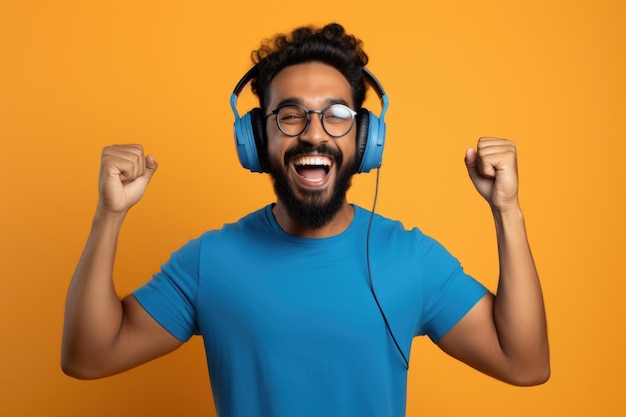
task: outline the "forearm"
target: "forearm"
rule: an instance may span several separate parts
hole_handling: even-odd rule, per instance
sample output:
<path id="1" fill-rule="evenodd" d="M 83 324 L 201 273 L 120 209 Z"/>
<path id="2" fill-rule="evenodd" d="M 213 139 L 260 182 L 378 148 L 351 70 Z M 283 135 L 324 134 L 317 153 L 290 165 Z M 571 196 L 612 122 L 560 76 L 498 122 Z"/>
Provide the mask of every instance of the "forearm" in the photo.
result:
<path id="1" fill-rule="evenodd" d="M 536 374 L 549 373 L 549 354 L 544 304 L 540 282 L 528 242 L 522 212 L 518 207 L 505 211 L 493 210 L 496 227 L 500 270 L 499 284 L 494 304 L 494 320 L 500 345 L 503 353 L 514 367 L 527 372 Z"/>
<path id="2" fill-rule="evenodd" d="M 123 313 L 122 304 L 115 291 L 112 276 L 117 242 L 124 215 L 108 215 L 96 213 L 88 240 L 69 287 L 67 295 L 62 350 L 62 366 L 69 374 L 74 369 L 85 369 L 106 358 L 108 352 L 113 349 L 121 329 Z"/>

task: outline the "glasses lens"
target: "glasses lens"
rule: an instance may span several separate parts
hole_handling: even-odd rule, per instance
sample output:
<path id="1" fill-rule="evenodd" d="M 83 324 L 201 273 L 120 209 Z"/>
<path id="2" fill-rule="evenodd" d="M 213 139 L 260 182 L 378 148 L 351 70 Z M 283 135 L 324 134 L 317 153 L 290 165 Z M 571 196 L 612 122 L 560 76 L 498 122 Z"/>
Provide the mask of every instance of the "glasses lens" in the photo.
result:
<path id="1" fill-rule="evenodd" d="M 355 112 L 345 105 L 335 104 L 327 108 L 323 113 L 322 121 L 325 129 L 329 135 L 336 137 L 343 136 L 349 132 L 353 123 Z"/>
<path id="2" fill-rule="evenodd" d="M 298 105 L 284 105 L 275 111 L 277 124 L 279 128 L 285 135 L 292 136 L 298 136 L 306 129 L 309 121 L 309 113 L 314 113 L 321 114 L 321 121 L 326 133 L 333 137 L 340 137 L 346 135 L 352 127 L 356 113 L 347 106 L 340 104 L 334 104 L 322 111 L 318 111 L 314 110 L 310 111 Z"/>
<path id="3" fill-rule="evenodd" d="M 305 129 L 307 122 L 307 114 L 306 110 L 298 106 L 292 105 L 286 105 L 277 110 L 277 119 L 278 126 L 283 133 L 290 136 L 297 136 Z"/>

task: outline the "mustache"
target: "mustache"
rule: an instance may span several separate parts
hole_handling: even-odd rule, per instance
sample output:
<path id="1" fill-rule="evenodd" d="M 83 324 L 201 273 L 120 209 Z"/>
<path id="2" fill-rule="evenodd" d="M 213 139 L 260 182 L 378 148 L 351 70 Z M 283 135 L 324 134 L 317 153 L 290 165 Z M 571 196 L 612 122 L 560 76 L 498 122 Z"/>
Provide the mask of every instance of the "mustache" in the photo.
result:
<path id="1" fill-rule="evenodd" d="M 343 160 L 343 155 L 337 149 L 331 148 L 324 144 L 319 145 L 315 146 L 310 144 L 304 143 L 300 143 L 285 152 L 284 157 L 284 163 L 286 167 L 292 158 L 299 155 L 316 153 L 322 155 L 326 155 L 331 157 L 334 159 L 337 166 L 341 167 Z"/>

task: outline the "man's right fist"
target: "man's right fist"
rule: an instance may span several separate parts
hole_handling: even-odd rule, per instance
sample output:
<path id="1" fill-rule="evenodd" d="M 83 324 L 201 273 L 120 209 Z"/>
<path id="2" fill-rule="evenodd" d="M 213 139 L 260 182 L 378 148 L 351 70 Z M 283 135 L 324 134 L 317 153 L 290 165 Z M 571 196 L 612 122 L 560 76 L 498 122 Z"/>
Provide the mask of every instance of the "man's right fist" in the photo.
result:
<path id="1" fill-rule="evenodd" d="M 106 147 L 102 150 L 99 183 L 99 209 L 112 213 L 124 213 L 141 199 L 152 176 L 156 170 L 158 165 L 152 155 L 145 156 L 142 145 L 132 144 L 126 145 L 115 145 Z"/>

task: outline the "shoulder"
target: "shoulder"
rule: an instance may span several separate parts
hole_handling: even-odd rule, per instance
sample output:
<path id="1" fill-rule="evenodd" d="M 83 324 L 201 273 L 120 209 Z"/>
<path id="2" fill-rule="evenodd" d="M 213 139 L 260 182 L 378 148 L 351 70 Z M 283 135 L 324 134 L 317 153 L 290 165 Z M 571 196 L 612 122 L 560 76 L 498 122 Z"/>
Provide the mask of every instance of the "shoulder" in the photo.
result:
<path id="1" fill-rule="evenodd" d="M 403 267 L 407 267 L 415 271 L 423 271 L 430 275 L 441 269 L 456 268 L 460 267 L 460 262 L 435 238 L 425 233 L 417 226 L 409 227 L 399 220 L 389 218 L 358 207 L 361 224 L 368 223 L 361 227 L 367 229 L 366 236 L 372 254 L 378 258 L 385 259 L 392 259 Z"/>
<path id="2" fill-rule="evenodd" d="M 425 234 L 417 226 L 407 227 L 401 220 L 390 218 L 378 213 L 374 213 L 359 206 L 355 206 L 355 212 L 357 214 L 361 227 L 366 227 L 369 233 L 371 238 L 383 240 L 391 244 L 400 244 L 404 246 L 411 243 L 415 244 L 420 243 L 427 243 L 435 240 Z"/>
<path id="3" fill-rule="evenodd" d="M 268 213 L 271 213 L 271 205 L 267 205 L 247 214 L 235 221 L 225 223 L 219 228 L 206 231 L 198 238 L 200 241 L 204 241 L 219 237 L 223 239 L 223 236 L 250 233 L 259 233 L 261 230 L 266 231 L 271 225 L 268 217 Z"/>
<path id="4" fill-rule="evenodd" d="M 261 245 L 276 241 L 281 233 L 272 216 L 271 211 L 271 204 L 250 213 L 233 222 L 223 224 L 220 228 L 206 231 L 201 235 L 194 244 L 203 254 L 214 253 L 229 253 L 229 251 L 239 252 L 256 248 Z"/>

